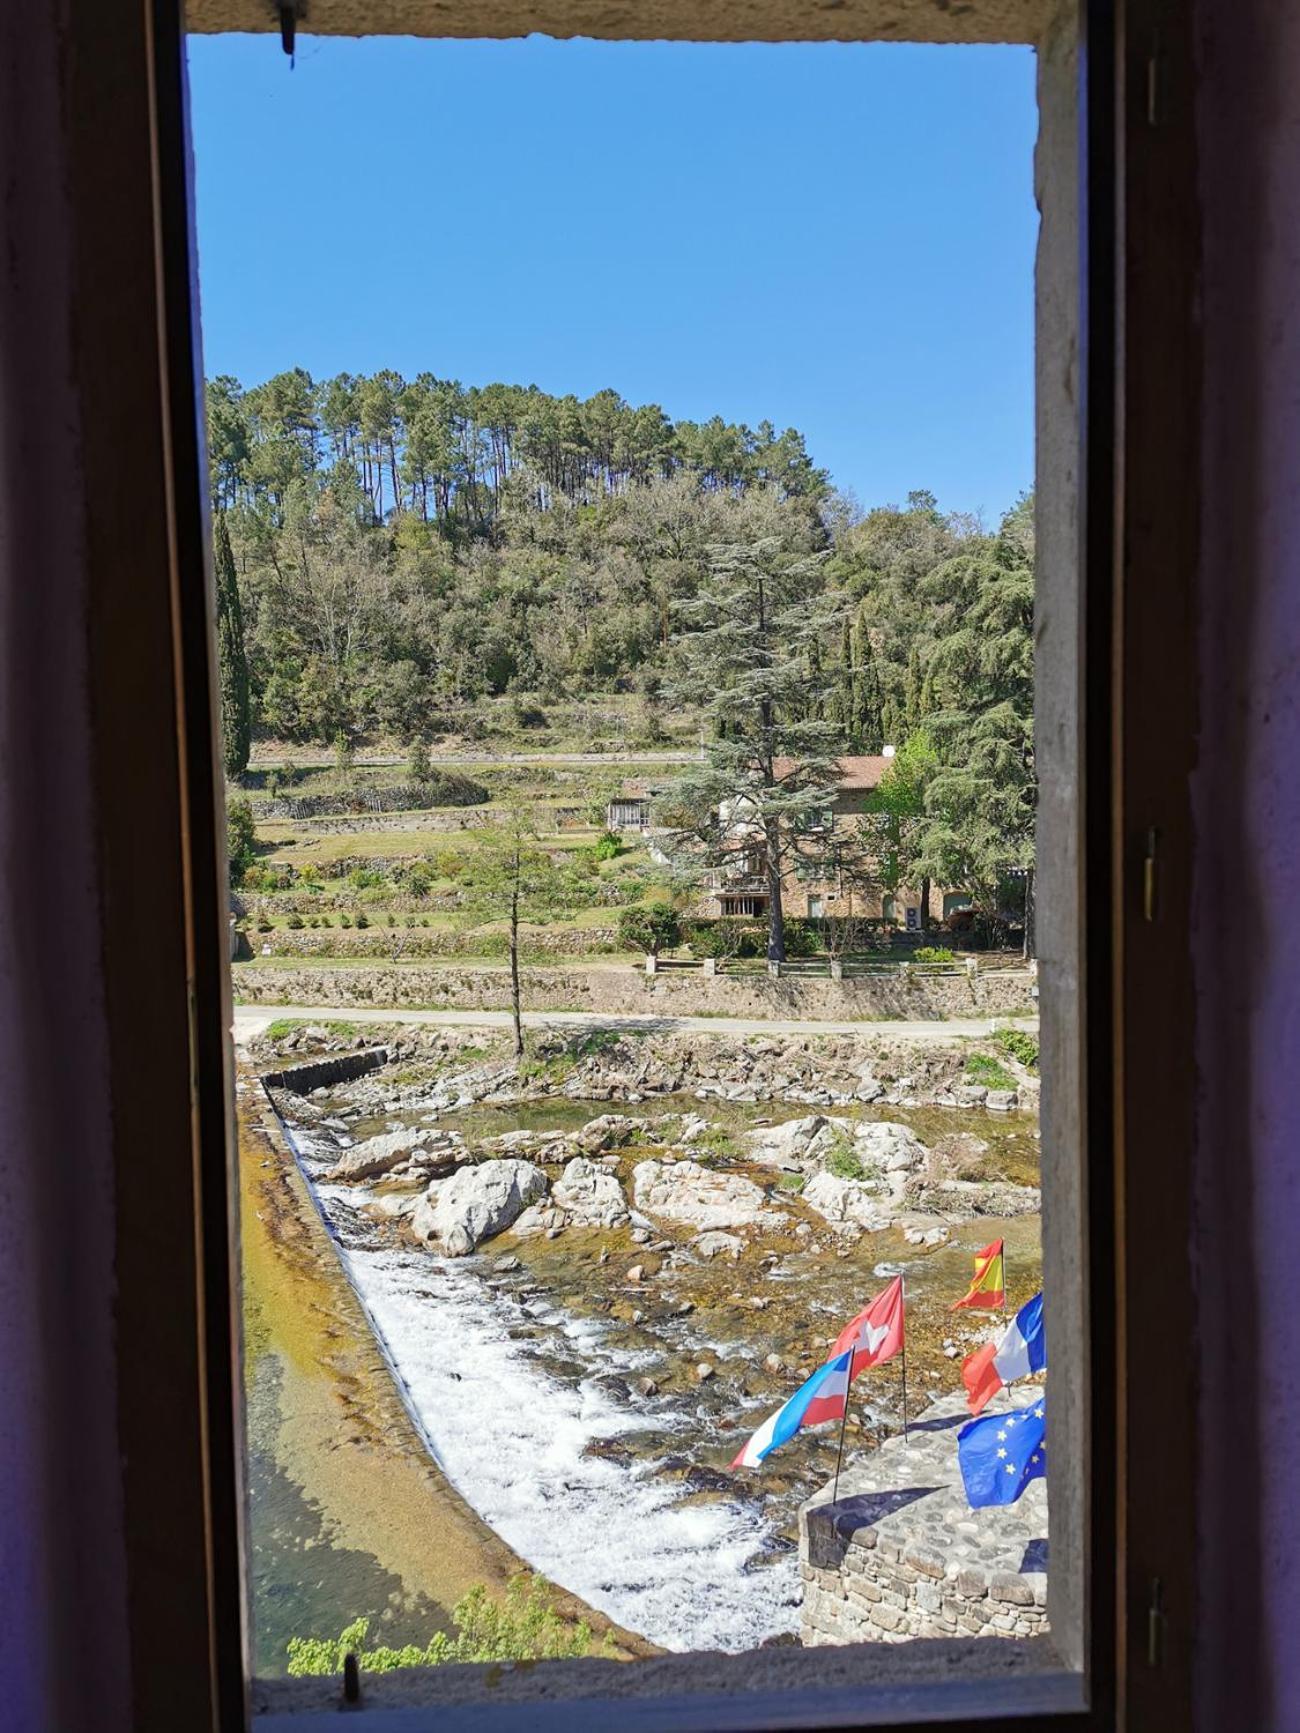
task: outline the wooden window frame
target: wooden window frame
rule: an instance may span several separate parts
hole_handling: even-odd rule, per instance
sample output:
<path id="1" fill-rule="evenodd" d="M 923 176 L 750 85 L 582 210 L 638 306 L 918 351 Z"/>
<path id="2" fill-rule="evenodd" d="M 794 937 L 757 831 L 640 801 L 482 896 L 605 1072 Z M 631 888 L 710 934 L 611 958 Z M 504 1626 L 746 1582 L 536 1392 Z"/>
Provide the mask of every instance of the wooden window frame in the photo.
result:
<path id="1" fill-rule="evenodd" d="M 238 1317 L 229 1261 L 234 1231 L 224 865 L 214 699 L 212 605 L 198 380 L 182 19 L 176 0 L 143 0 L 133 9 L 66 0 L 79 119 L 69 193 L 78 236 L 77 305 L 89 547 L 99 861 L 107 951 L 116 1175 L 120 1435 L 124 1465 L 135 1727 L 246 1727 Z M 1080 38 L 1083 336 L 1081 358 L 1081 571 L 1088 680 L 1083 728 L 1085 929 L 1089 1436 L 1088 1708 L 1052 1713 L 1001 1691 L 985 1708 L 1042 1731 L 1191 1723 L 1195 1422 L 1188 1238 L 1194 1088 L 1188 779 L 1194 751 L 1199 364 L 1193 308 L 1198 257 L 1191 19 L 1177 0 L 1082 0 Z M 782 1704 L 701 1701 L 677 1725 L 771 1725 Z M 141 460 L 157 466 L 157 524 L 125 523 L 122 501 L 139 493 Z M 858 1725 L 908 1726 L 906 1693 L 864 1699 Z M 439 1710 L 361 1714 L 357 1726 L 451 1725 Z M 975 1704 L 941 1723 L 953 1730 L 984 1724 Z M 142 860 L 151 864 L 148 898 L 138 886 Z"/>

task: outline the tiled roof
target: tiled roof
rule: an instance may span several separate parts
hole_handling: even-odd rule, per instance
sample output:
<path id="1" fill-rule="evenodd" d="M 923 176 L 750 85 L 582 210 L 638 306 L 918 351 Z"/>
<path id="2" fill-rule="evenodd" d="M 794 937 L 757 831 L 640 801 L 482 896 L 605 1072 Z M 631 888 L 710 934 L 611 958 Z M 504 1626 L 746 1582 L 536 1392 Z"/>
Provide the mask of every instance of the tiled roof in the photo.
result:
<path id="1" fill-rule="evenodd" d="M 871 790 L 878 787 L 885 771 L 894 760 L 890 757 L 879 755 L 842 756 L 838 761 L 840 773 L 840 789 L 845 790 Z M 773 767 L 778 777 L 785 775 L 792 768 L 794 760 L 777 758 Z"/>

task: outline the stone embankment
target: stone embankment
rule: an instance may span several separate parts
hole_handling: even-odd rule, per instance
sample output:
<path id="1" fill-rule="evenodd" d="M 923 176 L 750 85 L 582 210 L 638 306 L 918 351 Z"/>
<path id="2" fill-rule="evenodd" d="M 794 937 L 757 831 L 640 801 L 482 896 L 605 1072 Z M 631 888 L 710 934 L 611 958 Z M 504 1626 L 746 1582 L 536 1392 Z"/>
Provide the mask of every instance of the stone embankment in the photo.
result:
<path id="1" fill-rule="evenodd" d="M 842 1473 L 834 1502 L 828 1486 L 800 1512 L 800 1568 L 803 1585 L 801 1636 L 805 1645 L 984 1635 L 1023 1638 L 1046 1634 L 1048 1523 L 1045 1481 L 1033 1481 L 1015 1505 L 972 1510 L 967 1503 L 957 1463 L 956 1433 L 970 1416 L 961 1397 L 946 1397 L 932 1404 L 911 1428 L 909 1437 L 896 1436 Z M 1018 1386 L 988 1411 L 1021 1407 L 1033 1397 L 1030 1386 Z"/>
<path id="2" fill-rule="evenodd" d="M 714 1036 L 636 1031 L 546 1035 L 522 1067 L 509 1056 L 505 1039 L 479 1030 L 376 1024 L 366 1031 L 333 1032 L 323 1025 L 306 1025 L 276 1037 L 263 1035 L 251 1042 L 249 1052 L 264 1073 L 278 1069 L 326 1054 L 383 1048 L 392 1067 L 362 1085 L 355 1098 L 380 1114 L 412 1108 L 454 1111 L 479 1102 L 507 1104 L 555 1097 L 636 1104 L 654 1097 L 689 1093 L 701 1100 L 744 1104 L 779 1102 L 821 1109 L 867 1105 L 916 1107 L 935 1106 L 999 1113 L 1038 1107 L 1038 1076 L 999 1051 L 996 1058 L 1014 1087 L 996 1088 L 966 1080 L 972 1046 L 890 1041 L 887 1025 L 858 1034 Z M 791 1144 L 805 1136 L 806 1120 L 770 1128 L 754 1143 L 754 1159 L 781 1162 Z"/>
<path id="3" fill-rule="evenodd" d="M 524 1008 L 531 1011 L 589 1010 L 611 1014 L 716 1015 L 776 1019 L 874 1020 L 894 1018 L 916 1020 L 1027 1014 L 1036 1008 L 1030 972 L 1007 969 L 964 975 L 849 979 L 708 976 L 696 971 L 649 975 L 632 968 L 573 967 L 525 967 L 520 974 Z M 235 967 L 233 985 L 237 1000 L 246 1003 L 408 1008 L 509 1009 L 510 985 L 507 971 L 452 965 L 326 963 L 303 968 L 253 961 Z"/>

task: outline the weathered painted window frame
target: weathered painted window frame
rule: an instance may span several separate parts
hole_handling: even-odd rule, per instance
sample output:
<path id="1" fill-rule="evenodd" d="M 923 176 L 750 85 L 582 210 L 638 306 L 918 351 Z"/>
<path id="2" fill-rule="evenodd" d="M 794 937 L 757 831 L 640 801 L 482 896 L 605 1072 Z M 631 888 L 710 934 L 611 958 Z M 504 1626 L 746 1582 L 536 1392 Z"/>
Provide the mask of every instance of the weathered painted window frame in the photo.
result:
<path id="1" fill-rule="evenodd" d="M 622 1727 L 973 1725 L 994 1714 L 1051 1729 L 1188 1721 L 1193 1426 L 1186 1261 L 1192 1060 L 1188 948 L 1188 770 L 1193 746 L 1196 358 L 1192 312 L 1197 243 L 1188 22 L 1174 0 L 1083 0 L 1082 10 L 1041 8 L 1039 184 L 1045 219 L 1039 266 L 1039 755 L 1044 785 L 1039 944 L 1048 1072 L 1043 1147 L 1053 1152 L 1043 1233 L 1053 1312 L 1053 1623 L 1062 1666 L 1050 1676 L 979 1677 L 991 1654 L 936 1680 L 921 1649 L 818 1651 L 808 1677 L 768 1696 L 742 1694 L 746 1657 L 687 1657 L 682 1690 L 618 1703 Z M 99 862 L 109 954 L 117 1160 L 119 1409 L 126 1482 L 132 1664 L 138 1728 L 246 1726 L 241 1464 L 222 821 L 213 700 L 213 653 L 180 12 L 171 0 L 124 10 L 67 0 L 83 124 L 72 194 L 82 232 L 78 285 L 87 422 L 85 487 L 91 504 Z M 851 35 L 855 9 L 743 8 L 738 2 L 710 19 L 710 36 Z M 411 5 L 318 0 L 326 28 L 411 27 Z M 900 36 L 960 35 L 982 10 L 899 1 Z M 610 1707 L 576 1702 L 492 1716 L 491 1725 L 609 1726 Z M 160 507 L 156 533 L 121 524 L 118 506 L 145 464 L 157 465 Z M 413 1707 L 352 1717 L 385 1733 L 462 1722 L 454 1711 Z M 276 23 L 263 0 L 194 0 L 199 18 L 260 28 Z M 136 870 L 145 846 L 156 863 L 144 909 Z M 261 1719 L 264 1728 L 315 1725 L 311 1714 Z M 147 1079 L 136 1062 L 142 1037 L 157 1059 Z M 123 290 L 97 311 L 105 282 Z"/>

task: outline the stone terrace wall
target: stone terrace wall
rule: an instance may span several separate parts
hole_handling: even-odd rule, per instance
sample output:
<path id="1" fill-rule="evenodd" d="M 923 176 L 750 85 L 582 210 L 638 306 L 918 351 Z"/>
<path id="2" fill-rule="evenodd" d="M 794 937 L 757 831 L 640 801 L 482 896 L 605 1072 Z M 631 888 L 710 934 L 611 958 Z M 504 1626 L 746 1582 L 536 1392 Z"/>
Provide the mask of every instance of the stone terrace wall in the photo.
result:
<path id="1" fill-rule="evenodd" d="M 653 976 L 628 968 L 574 968 L 529 967 L 521 971 L 524 1009 L 538 1011 L 589 1010 L 606 1013 L 681 1016 L 705 1013 L 757 1019 L 944 1019 L 1022 1013 L 1035 1009 L 1029 973 L 1005 969 L 980 976 L 852 980 L 707 977 L 698 972 Z M 323 965 L 318 967 L 264 966 L 256 961 L 239 965 L 234 973 L 235 998 L 246 1003 L 408 1008 L 441 1007 L 503 1010 L 509 1008 L 509 978 L 504 968 L 421 965 Z"/>
<path id="2" fill-rule="evenodd" d="M 1016 1505 L 972 1511 L 967 1505 L 956 1462 L 956 1430 L 970 1417 L 960 1396 L 936 1402 L 904 1443 L 900 1435 L 841 1476 L 838 1499 L 830 1503 L 827 1489 L 800 1512 L 800 1563 L 803 1591 L 801 1634 L 804 1645 L 983 1635 L 1027 1638 L 1046 1634 L 1047 1508 L 1045 1482 L 1033 1482 Z M 1022 1387 L 1013 1398 L 991 1405 L 989 1412 L 1022 1406 L 1030 1396 Z"/>

